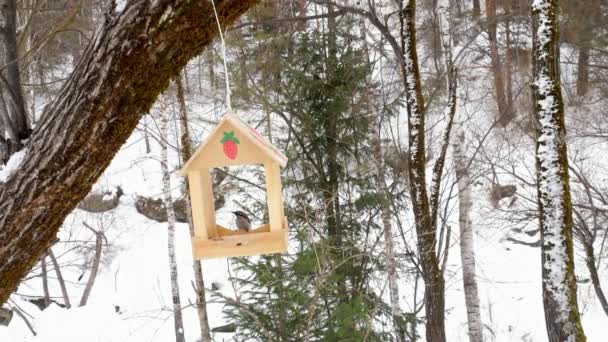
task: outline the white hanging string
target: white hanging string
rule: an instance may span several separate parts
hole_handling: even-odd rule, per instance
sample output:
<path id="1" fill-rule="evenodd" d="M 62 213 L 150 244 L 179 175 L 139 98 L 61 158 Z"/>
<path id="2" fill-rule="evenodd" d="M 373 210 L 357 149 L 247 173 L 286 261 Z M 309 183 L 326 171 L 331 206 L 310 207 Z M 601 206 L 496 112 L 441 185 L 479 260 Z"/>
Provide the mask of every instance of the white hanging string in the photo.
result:
<path id="1" fill-rule="evenodd" d="M 225 43 L 221 26 L 216 8 L 214 0 L 210 0 L 212 4 L 217 24 L 220 37 L 222 50 L 224 70 L 225 75 L 226 97 L 226 106 L 229 113 L 233 113 L 231 103 L 231 95 L 229 82 L 229 78 L 226 59 L 226 52 Z"/>

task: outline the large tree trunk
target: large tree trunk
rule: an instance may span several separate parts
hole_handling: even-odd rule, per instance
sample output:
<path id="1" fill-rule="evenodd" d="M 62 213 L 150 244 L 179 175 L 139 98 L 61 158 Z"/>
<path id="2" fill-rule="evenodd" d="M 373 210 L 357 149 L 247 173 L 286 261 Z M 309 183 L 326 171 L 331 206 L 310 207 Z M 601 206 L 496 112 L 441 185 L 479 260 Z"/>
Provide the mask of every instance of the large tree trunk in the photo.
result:
<path id="1" fill-rule="evenodd" d="M 414 214 L 417 237 L 417 245 L 425 288 L 426 338 L 428 342 L 445 342 L 445 305 L 444 280 L 435 251 L 436 231 L 433 226 L 429 201 L 426 188 L 425 169 L 426 162 L 425 155 L 425 125 L 424 106 L 416 46 L 415 16 L 416 6 L 416 0 L 409 0 L 400 12 L 401 20 L 401 34 L 402 54 L 404 62 L 402 72 L 407 103 L 409 142 L 410 151 L 409 156 L 409 167 L 410 195 Z"/>
<path id="2" fill-rule="evenodd" d="M 535 102 L 534 110 L 536 118 L 536 132 L 537 138 L 536 151 L 538 199 L 541 237 L 543 299 L 548 340 L 552 342 L 562 342 L 566 341 L 577 342 L 586 341 L 581 323 L 577 302 L 577 288 L 574 267 L 573 242 L 572 232 L 573 226 L 571 196 L 570 196 L 564 108 L 560 86 L 559 67 L 559 47 L 557 14 L 558 0 L 536 0 L 532 6 L 533 22 L 533 47 L 534 73 L 533 94 Z"/>
<path id="3" fill-rule="evenodd" d="M 179 289 L 178 273 L 176 261 L 175 244 L 175 232 L 176 216 L 173 207 L 173 202 L 171 193 L 171 189 L 169 168 L 167 138 L 168 140 L 168 114 L 163 111 L 160 115 L 160 126 L 161 140 L 160 138 L 161 152 L 160 161 L 162 177 L 164 200 L 165 207 L 167 212 L 168 234 L 168 250 L 170 277 L 174 323 L 174 329 L 176 338 L 176 342 L 185 342 L 182 310 Z"/>
<path id="4" fill-rule="evenodd" d="M 201 262 L 197 260 L 193 260 L 193 267 L 195 278 L 195 285 L 197 309 L 201 331 L 201 338 L 202 342 L 211 342 L 211 340 L 206 303 L 205 287 Z M 190 140 L 188 115 L 187 113 L 183 85 L 182 87 L 181 77 L 176 77 L 177 95 L 180 111 L 181 133 L 182 131 L 181 142 L 181 155 L 183 165 L 191 158 L 193 152 Z M 189 195 L 189 185 L 185 180 L 185 196 L 186 206 L 190 236 L 194 238 L 194 227 L 192 219 L 192 212 L 191 203 Z"/>
<path id="5" fill-rule="evenodd" d="M 136 126 L 142 114 L 148 111 L 160 92 L 164 90 L 189 60 L 200 53 L 218 32 L 211 1 L 146 0 L 130 0 L 121 13 L 107 13 L 103 26 L 84 53 L 78 66 L 36 128 L 26 147 L 27 153 L 18 172 L 0 186 L 0 290 L 0 303 L 4 303 L 23 277 L 55 239 L 56 234 L 64 219 L 86 195 Z M 222 28 L 230 24 L 258 0 L 225 0 L 216 2 Z"/>

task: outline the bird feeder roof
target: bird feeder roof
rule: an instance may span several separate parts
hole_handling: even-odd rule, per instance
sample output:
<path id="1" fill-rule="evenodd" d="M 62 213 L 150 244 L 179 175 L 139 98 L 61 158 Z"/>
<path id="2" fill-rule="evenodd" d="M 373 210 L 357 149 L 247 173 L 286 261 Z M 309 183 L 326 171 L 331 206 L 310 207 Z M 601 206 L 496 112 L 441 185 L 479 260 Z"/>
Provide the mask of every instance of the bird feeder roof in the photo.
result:
<path id="1" fill-rule="evenodd" d="M 219 167 L 235 165 L 242 165 L 275 163 L 285 168 L 288 159 L 262 135 L 254 128 L 250 126 L 239 117 L 233 114 L 225 114 L 205 141 L 202 143 L 194 154 L 182 168 L 181 173 L 185 175 L 189 172 L 212 167 Z"/>

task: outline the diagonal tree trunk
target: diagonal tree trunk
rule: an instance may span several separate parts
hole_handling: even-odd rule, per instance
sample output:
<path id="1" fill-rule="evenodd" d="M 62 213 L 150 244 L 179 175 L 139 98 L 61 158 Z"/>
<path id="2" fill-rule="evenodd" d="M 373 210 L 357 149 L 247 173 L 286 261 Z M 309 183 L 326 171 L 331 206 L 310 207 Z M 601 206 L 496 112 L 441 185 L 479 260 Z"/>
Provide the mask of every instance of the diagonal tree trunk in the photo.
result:
<path id="1" fill-rule="evenodd" d="M 111 10 L 106 14 L 103 25 L 83 55 L 80 63 L 37 126 L 26 146 L 27 153 L 16 174 L 0 185 L 0 287 L 0 303 L 4 303 L 23 277 L 55 239 L 56 234 L 64 219 L 86 195 L 136 126 L 142 114 L 147 112 L 157 97 L 190 59 L 199 54 L 218 32 L 210 1 L 146 0 L 130 0 L 120 14 Z M 216 4 L 222 28 L 232 23 L 258 0 L 217 0 Z"/>
<path id="2" fill-rule="evenodd" d="M 572 207 L 569 182 L 564 106 L 561 92 L 559 72 L 559 44 L 557 15 L 558 9 L 558 0 L 535 0 L 532 7 L 533 23 L 533 46 L 534 74 L 533 93 L 535 104 L 534 109 L 536 120 L 536 133 L 537 137 L 536 152 L 538 199 L 541 239 L 543 300 L 547 333 L 549 342 L 582 342 L 586 340 L 581 323 L 577 300 L 577 288 L 574 268 Z"/>

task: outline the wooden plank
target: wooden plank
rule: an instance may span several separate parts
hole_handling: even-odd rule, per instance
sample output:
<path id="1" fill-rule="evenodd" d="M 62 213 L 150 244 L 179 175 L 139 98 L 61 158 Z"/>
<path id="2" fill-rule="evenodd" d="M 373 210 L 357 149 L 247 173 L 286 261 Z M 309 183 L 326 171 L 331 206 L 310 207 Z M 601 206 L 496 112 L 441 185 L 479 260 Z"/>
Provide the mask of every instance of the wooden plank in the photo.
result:
<path id="1" fill-rule="evenodd" d="M 282 253 L 287 251 L 287 246 L 285 242 L 287 230 L 278 233 L 268 232 L 252 234 L 232 235 L 219 238 L 206 240 L 198 238 L 193 238 L 193 247 L 195 259 L 205 259 L 225 257 L 231 257 L 248 256 L 264 254 Z"/>
<path id="2" fill-rule="evenodd" d="M 210 238 L 217 236 L 216 225 L 215 207 L 214 200 L 213 187 L 210 169 L 206 168 L 202 168 L 200 172 L 201 184 L 201 189 L 203 196 L 204 200 L 202 208 L 201 207 L 204 221 L 204 226 L 207 233 L 207 237 Z M 194 206 L 192 210 L 195 210 Z"/>
<path id="3" fill-rule="evenodd" d="M 195 236 L 204 239 L 208 239 L 207 231 L 205 225 L 203 213 L 203 208 L 205 200 L 202 189 L 202 184 L 201 171 L 192 171 L 188 173 L 188 178 L 190 195 L 192 210 L 192 216 L 194 228 L 194 232 Z"/>
<path id="4" fill-rule="evenodd" d="M 265 169 L 267 200 L 267 204 L 269 215 L 270 230 L 273 232 L 278 232 L 283 230 L 284 213 L 282 189 L 280 175 L 280 168 L 278 164 L 274 163 L 269 163 L 264 165 Z"/>
<path id="5" fill-rule="evenodd" d="M 217 230 L 218 236 L 222 237 L 232 235 L 238 235 L 255 234 L 265 232 L 270 232 L 270 226 L 267 224 L 257 228 L 252 228 L 249 232 L 229 229 L 222 226 L 218 224 L 216 224 L 216 228 Z"/>

